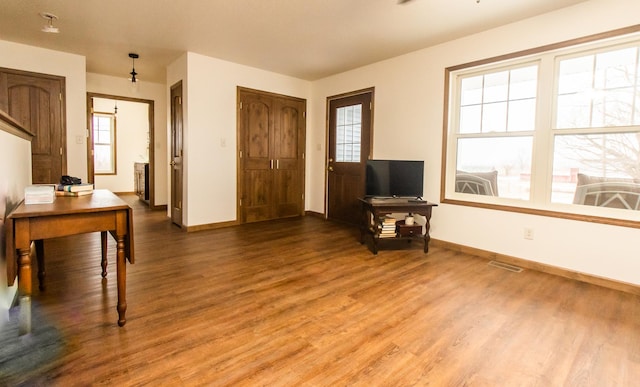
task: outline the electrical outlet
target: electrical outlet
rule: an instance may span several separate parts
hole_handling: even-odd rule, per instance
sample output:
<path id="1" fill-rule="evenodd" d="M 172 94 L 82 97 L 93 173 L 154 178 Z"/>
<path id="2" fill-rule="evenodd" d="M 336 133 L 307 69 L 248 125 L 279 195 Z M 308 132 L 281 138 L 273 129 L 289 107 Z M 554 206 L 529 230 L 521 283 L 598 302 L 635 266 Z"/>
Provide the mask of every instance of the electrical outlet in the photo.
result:
<path id="1" fill-rule="evenodd" d="M 534 235 L 533 230 L 532 228 L 524 228 L 524 239 L 532 240 L 534 239 Z"/>

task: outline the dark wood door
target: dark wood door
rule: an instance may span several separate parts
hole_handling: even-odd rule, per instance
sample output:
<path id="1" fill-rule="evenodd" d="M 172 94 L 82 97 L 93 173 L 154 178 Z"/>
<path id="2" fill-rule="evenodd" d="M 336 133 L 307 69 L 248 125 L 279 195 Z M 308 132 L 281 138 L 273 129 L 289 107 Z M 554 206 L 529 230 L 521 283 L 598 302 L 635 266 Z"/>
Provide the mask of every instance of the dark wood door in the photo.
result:
<path id="1" fill-rule="evenodd" d="M 327 168 L 327 218 L 334 220 L 356 224 L 360 221 L 360 207 L 358 199 L 364 196 L 365 186 L 366 161 L 370 155 L 373 89 L 355 94 L 329 99 L 329 137 Z"/>
<path id="2" fill-rule="evenodd" d="M 64 100 L 64 79 L 56 76 L 1 69 L 0 74 L 0 109 L 4 110 L 25 128 L 35 135 L 31 143 L 32 155 L 32 183 L 36 184 L 47 183 L 59 183 L 61 175 L 66 174 L 66 137 L 63 112 Z"/>
<path id="3" fill-rule="evenodd" d="M 171 159 L 170 163 L 171 169 L 171 218 L 173 223 L 182 227 L 183 179 L 183 135 L 182 82 L 179 82 L 171 87 Z"/>
<path id="4" fill-rule="evenodd" d="M 302 215 L 304 211 L 304 174 L 305 114 L 306 104 L 304 100 L 239 88 L 239 177 L 239 193 L 240 219 L 242 223 Z"/>
<path id="5" fill-rule="evenodd" d="M 302 215 L 304 210 L 304 160 L 305 138 L 305 101 L 297 99 L 276 98 L 274 102 L 275 116 L 275 123 L 273 133 L 274 180 L 273 187 L 273 208 L 275 218 L 289 217 Z"/>

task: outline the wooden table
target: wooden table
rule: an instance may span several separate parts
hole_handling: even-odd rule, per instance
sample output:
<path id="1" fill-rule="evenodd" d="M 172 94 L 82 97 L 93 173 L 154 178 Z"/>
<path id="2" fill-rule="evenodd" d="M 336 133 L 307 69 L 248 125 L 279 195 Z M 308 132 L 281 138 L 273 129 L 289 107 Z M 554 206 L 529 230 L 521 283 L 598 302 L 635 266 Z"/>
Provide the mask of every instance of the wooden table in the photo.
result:
<path id="1" fill-rule="evenodd" d="M 133 265 L 134 261 L 133 234 L 133 218 L 132 209 L 128 204 L 108 190 L 94 190 L 93 194 L 79 197 L 59 197 L 51 204 L 21 204 L 8 215 L 6 229 L 7 259 L 7 273 L 8 285 L 12 286 L 17 274 L 19 281 L 18 288 L 21 302 L 20 313 L 20 334 L 28 333 L 31 329 L 30 312 L 30 299 L 32 292 L 32 266 L 30 257 L 31 243 L 35 241 L 40 289 L 45 290 L 45 261 L 43 239 L 60 237 L 92 232 L 101 232 L 102 250 L 102 275 L 106 277 L 106 244 L 107 232 L 111 233 L 116 241 L 117 284 L 118 296 L 117 308 L 119 327 L 126 324 L 125 313 L 127 308 L 126 299 L 126 259 Z"/>
<path id="2" fill-rule="evenodd" d="M 358 200 L 362 203 L 361 239 L 361 243 L 364 244 L 366 235 L 371 235 L 373 240 L 373 253 L 378 254 L 378 243 L 381 238 L 379 237 L 378 220 L 388 214 L 403 213 L 419 214 L 425 217 L 426 221 L 424 234 L 416 236 L 424 240 L 424 253 L 428 253 L 428 246 L 430 239 L 430 221 L 433 207 L 437 206 L 437 204 L 425 201 L 420 201 L 403 198 L 363 198 Z M 410 237 L 397 237 L 388 239 L 405 239 L 410 240 L 416 238 L 415 235 Z"/>

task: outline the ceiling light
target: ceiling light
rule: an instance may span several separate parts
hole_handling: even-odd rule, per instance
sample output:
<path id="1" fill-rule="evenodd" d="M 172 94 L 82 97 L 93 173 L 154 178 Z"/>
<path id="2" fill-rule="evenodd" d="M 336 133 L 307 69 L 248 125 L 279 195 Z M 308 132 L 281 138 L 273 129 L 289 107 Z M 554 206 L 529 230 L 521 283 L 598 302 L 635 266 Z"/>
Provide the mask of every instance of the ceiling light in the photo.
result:
<path id="1" fill-rule="evenodd" d="M 45 12 L 41 13 L 40 12 L 40 16 L 45 19 L 48 20 L 48 23 L 44 25 L 41 31 L 47 33 L 59 33 L 59 29 L 57 27 L 53 26 L 53 20 L 57 20 L 58 18 L 57 16 L 51 13 Z"/>
<path id="2" fill-rule="evenodd" d="M 129 57 L 132 58 L 132 70 L 129 74 L 131 75 L 131 78 L 128 79 L 133 83 L 137 83 L 139 80 L 135 76 L 139 74 L 135 71 L 135 59 L 139 58 L 139 55 L 135 53 L 129 53 Z"/>

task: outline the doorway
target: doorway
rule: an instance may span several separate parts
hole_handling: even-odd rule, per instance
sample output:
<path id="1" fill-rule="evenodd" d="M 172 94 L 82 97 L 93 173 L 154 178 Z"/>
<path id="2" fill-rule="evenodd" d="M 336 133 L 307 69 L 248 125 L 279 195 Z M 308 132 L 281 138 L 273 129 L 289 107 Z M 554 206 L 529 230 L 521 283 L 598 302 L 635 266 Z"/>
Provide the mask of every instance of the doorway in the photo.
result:
<path id="1" fill-rule="evenodd" d="M 154 101 L 113 95 L 94 93 L 87 93 L 87 126 L 88 130 L 87 137 L 87 174 L 89 183 L 96 183 L 95 146 L 97 140 L 94 135 L 94 114 L 108 114 L 113 115 L 116 124 L 115 135 L 123 139 L 132 138 L 131 130 L 135 131 L 135 137 L 140 138 L 142 135 L 143 148 L 134 150 L 126 149 L 115 150 L 115 154 L 126 152 L 135 152 L 135 154 L 127 154 L 129 162 L 116 164 L 113 174 L 108 173 L 104 174 L 104 178 L 115 179 L 115 176 L 121 176 L 117 179 L 126 181 L 126 187 L 129 187 L 135 176 L 134 162 L 148 163 L 149 174 L 148 179 L 148 204 L 151 209 L 155 209 L 155 185 L 154 140 Z M 136 116 L 126 120 L 127 111 L 137 111 Z M 131 188 L 121 189 L 111 189 L 116 192 L 134 192 Z M 99 108 L 95 106 L 99 101 Z"/>
<path id="2" fill-rule="evenodd" d="M 363 197 L 365 192 L 366 160 L 371 157 L 372 125 L 374 88 L 363 90 L 328 98 L 328 157 L 326 161 L 327 169 L 327 197 L 326 202 L 328 219 L 353 224 L 360 222 L 360 207 L 357 199 Z"/>

